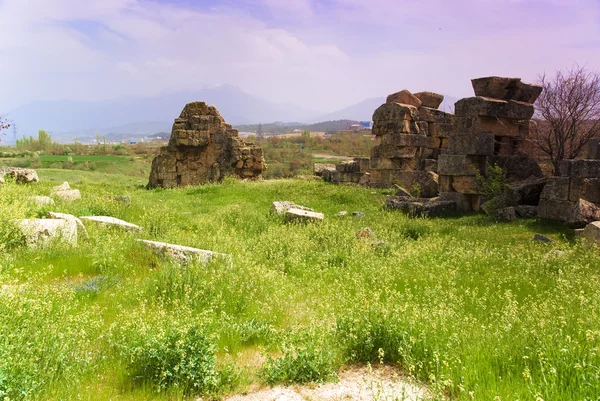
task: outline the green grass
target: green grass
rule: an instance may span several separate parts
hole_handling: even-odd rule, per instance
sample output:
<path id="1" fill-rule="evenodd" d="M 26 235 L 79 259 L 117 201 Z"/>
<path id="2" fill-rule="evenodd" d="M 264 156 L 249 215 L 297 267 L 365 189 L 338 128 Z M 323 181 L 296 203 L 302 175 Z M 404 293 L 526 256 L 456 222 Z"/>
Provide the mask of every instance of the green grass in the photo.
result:
<path id="1" fill-rule="evenodd" d="M 70 156 L 64 155 L 40 155 L 40 161 L 44 162 L 67 161 L 70 157 L 73 162 L 78 161 L 105 161 L 125 163 L 131 158 L 127 156 L 109 155 L 74 155 Z"/>
<path id="2" fill-rule="evenodd" d="M 428 385 L 433 399 L 530 400 L 597 400 L 600 396 L 600 251 L 577 242 L 566 227 L 527 219 L 499 225 L 478 214 L 440 219 L 414 219 L 381 209 L 386 191 L 325 184 L 315 180 L 284 180 L 247 183 L 227 180 L 223 184 L 171 190 L 144 190 L 142 178 L 99 172 L 40 169 L 41 184 L 25 187 L 8 184 L 0 188 L 0 336 L 0 393 L 14 399 L 194 399 L 193 393 L 212 397 L 243 390 L 250 382 L 300 382 L 331 379 L 343 364 L 383 361 L 394 365 Z M 233 261 L 178 267 L 142 248 L 131 234 L 88 225 L 90 237 L 75 248 L 57 246 L 32 251 L 17 245 L 10 224 L 14 218 L 37 216 L 44 213 L 25 198 L 33 194 L 48 194 L 52 186 L 65 180 L 82 192 L 83 199 L 70 204 L 59 203 L 52 209 L 77 215 L 107 214 L 144 226 L 142 237 L 231 254 Z M 326 214 L 321 225 L 289 225 L 268 213 L 272 200 L 291 200 Z M 552 245 L 535 243 L 530 239 L 537 231 L 557 240 Z M 355 231 L 370 226 L 377 238 L 356 239 Z M 365 212 L 364 219 L 335 216 L 341 210 Z M 112 200 L 112 195 L 131 195 L 133 201 L 128 207 Z"/>

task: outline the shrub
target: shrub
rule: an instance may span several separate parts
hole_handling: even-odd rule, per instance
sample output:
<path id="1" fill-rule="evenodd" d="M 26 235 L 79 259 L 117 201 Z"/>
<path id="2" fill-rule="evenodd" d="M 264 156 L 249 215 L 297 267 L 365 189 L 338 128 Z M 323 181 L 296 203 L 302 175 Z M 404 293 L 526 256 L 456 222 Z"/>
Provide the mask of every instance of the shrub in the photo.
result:
<path id="1" fill-rule="evenodd" d="M 507 178 L 502 168 L 495 164 L 487 166 L 487 175 L 484 176 L 478 173 L 476 179 L 478 190 L 488 200 L 482 207 L 486 214 L 491 215 L 498 209 L 506 206 L 506 198 L 510 187 L 509 187 Z"/>

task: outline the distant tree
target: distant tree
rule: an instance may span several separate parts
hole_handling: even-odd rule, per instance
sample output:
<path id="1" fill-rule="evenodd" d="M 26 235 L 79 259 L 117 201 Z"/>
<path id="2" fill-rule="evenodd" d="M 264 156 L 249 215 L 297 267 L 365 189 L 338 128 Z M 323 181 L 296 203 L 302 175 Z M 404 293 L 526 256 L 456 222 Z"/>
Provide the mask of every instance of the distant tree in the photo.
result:
<path id="1" fill-rule="evenodd" d="M 1 136 L 5 134 L 1 132 L 4 131 L 2 130 L 8 129 L 11 125 L 7 120 L 4 115 L 0 114 L 0 142 L 1 140 Z"/>
<path id="2" fill-rule="evenodd" d="M 539 82 L 543 87 L 543 91 L 536 104 L 541 120 L 536 140 L 541 151 L 548 155 L 552 163 L 553 173 L 557 175 L 557 168 L 560 161 L 575 158 L 580 154 L 590 139 L 600 133 L 600 73 L 589 71 L 584 67 L 575 65 L 570 69 L 563 71 L 557 71 L 553 77 L 548 77 L 544 74 L 539 77 Z"/>
<path id="3" fill-rule="evenodd" d="M 256 131 L 256 138 L 260 140 L 264 139 L 263 131 L 261 122 L 259 124 Z"/>

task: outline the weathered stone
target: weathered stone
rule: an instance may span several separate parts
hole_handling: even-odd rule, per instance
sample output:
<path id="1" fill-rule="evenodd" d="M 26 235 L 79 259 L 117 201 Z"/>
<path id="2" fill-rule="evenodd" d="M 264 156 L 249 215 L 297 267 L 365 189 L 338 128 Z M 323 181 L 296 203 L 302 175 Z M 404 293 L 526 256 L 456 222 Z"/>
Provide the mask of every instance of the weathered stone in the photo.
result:
<path id="1" fill-rule="evenodd" d="M 600 206 L 582 199 L 579 199 L 573 206 L 569 215 L 567 221 L 570 226 L 577 227 L 582 227 L 591 222 L 600 220 Z M 564 217 L 564 210 L 563 215 Z"/>
<path id="2" fill-rule="evenodd" d="M 533 104 L 537 99 L 543 90 L 542 86 L 538 85 L 523 83 L 520 78 L 490 77 L 473 79 L 472 83 L 476 96 L 480 96 L 504 100 L 515 100 Z"/>
<path id="3" fill-rule="evenodd" d="M 374 148 L 372 153 L 373 153 L 371 160 L 371 168 L 380 170 L 391 169 L 402 171 L 409 171 L 418 170 L 420 166 L 420 160 L 416 158 L 416 154 L 412 156 L 397 157 L 386 157 L 390 154 L 380 154 L 385 149 Z M 395 156 L 395 154 L 391 155 Z"/>
<path id="4" fill-rule="evenodd" d="M 313 209 L 297 204 L 291 201 L 276 201 L 271 204 L 270 214 L 283 215 L 291 208 L 309 211 L 313 211 Z"/>
<path id="5" fill-rule="evenodd" d="M 469 117 L 482 116 L 504 118 L 519 120 L 530 120 L 534 113 L 534 109 L 533 105 L 512 100 L 507 101 L 483 97 L 473 97 L 469 98 L 463 98 L 455 103 L 455 114 L 464 117 Z"/>
<path id="6" fill-rule="evenodd" d="M 448 201 L 456 203 L 456 209 L 460 211 L 468 211 L 472 210 L 471 195 L 464 194 L 456 192 L 440 192 L 439 200 L 444 201 Z"/>
<path id="7" fill-rule="evenodd" d="M 385 103 L 375 110 L 373 117 L 374 124 L 380 121 L 395 121 L 408 120 L 412 121 L 416 120 L 418 115 L 418 108 L 410 105 L 395 103 Z"/>
<path id="8" fill-rule="evenodd" d="M 389 159 L 400 158 L 412 158 L 416 157 L 419 150 L 419 148 L 415 147 L 411 147 L 405 146 L 399 147 L 391 145 L 383 145 L 383 144 L 372 149 L 372 157 L 379 158 L 385 158 Z"/>
<path id="9" fill-rule="evenodd" d="M 423 162 L 423 170 L 426 171 L 432 171 L 437 173 L 437 159 L 425 159 Z"/>
<path id="10" fill-rule="evenodd" d="M 518 206 L 514 206 L 516 212 L 519 217 L 524 218 L 533 218 L 537 217 L 538 213 L 538 208 L 537 206 L 529 205 L 516 205 Z"/>
<path id="11" fill-rule="evenodd" d="M 371 183 L 371 175 L 369 172 L 365 172 L 359 180 L 358 184 L 362 186 L 369 186 Z"/>
<path id="12" fill-rule="evenodd" d="M 581 198 L 594 203 L 600 203 L 600 178 L 587 178 L 571 177 L 570 180 L 569 196 L 569 200 L 576 201 Z"/>
<path id="13" fill-rule="evenodd" d="M 567 217 L 573 208 L 575 203 L 570 201 L 559 201 L 547 199 L 540 199 L 538 207 L 538 215 L 540 218 L 552 220 L 563 221 L 563 222 L 567 220 Z"/>
<path id="14" fill-rule="evenodd" d="M 600 221 L 594 221 L 586 225 L 582 234 L 582 237 L 589 241 L 594 243 L 598 245 L 600 245 Z"/>
<path id="15" fill-rule="evenodd" d="M 320 213 L 303 210 L 295 208 L 291 208 L 286 211 L 285 216 L 285 220 L 288 222 L 319 222 L 324 220 L 324 214 Z"/>
<path id="16" fill-rule="evenodd" d="M 504 156 L 494 155 L 496 156 L 485 156 L 485 165 L 486 175 L 488 174 L 487 169 L 491 166 L 497 165 L 502 168 L 503 173 L 509 182 L 520 181 L 527 179 L 530 177 L 543 177 L 543 173 L 537 162 L 530 156 L 526 155 Z"/>
<path id="17" fill-rule="evenodd" d="M 375 120 L 372 130 L 372 134 L 376 136 L 380 136 L 394 134 L 419 134 L 426 135 L 420 129 L 416 122 L 412 120 L 406 119 L 397 119 L 395 120 Z"/>
<path id="18" fill-rule="evenodd" d="M 31 199 L 39 206 L 54 205 L 55 203 L 53 199 L 47 196 L 33 196 L 29 198 Z"/>
<path id="19" fill-rule="evenodd" d="M 365 217 L 365 213 L 358 211 L 354 211 L 356 212 L 352 212 L 352 216 L 356 218 L 361 218 Z"/>
<path id="20" fill-rule="evenodd" d="M 553 240 L 546 236 L 538 233 L 536 233 L 533 238 L 533 241 L 537 242 L 546 243 L 550 243 L 554 242 Z"/>
<path id="21" fill-rule="evenodd" d="M 71 190 L 71 188 L 68 182 L 66 181 L 60 185 L 53 187 L 53 190 L 54 192 Z"/>
<path id="22" fill-rule="evenodd" d="M 600 138 L 593 138 L 589 140 L 588 145 L 587 159 L 600 159 Z"/>
<path id="23" fill-rule="evenodd" d="M 116 202 L 120 203 L 124 205 L 130 205 L 131 203 L 131 196 L 123 195 L 116 195 L 118 196 L 113 196 L 112 199 Z"/>
<path id="24" fill-rule="evenodd" d="M 498 221 L 511 221 L 516 220 L 517 216 L 516 212 L 514 207 L 506 207 L 504 208 L 495 209 L 494 216 Z"/>
<path id="25" fill-rule="evenodd" d="M 335 166 L 336 170 L 345 173 L 351 173 L 360 172 L 360 163 L 357 162 L 353 160 L 351 161 L 345 161 L 336 165 Z"/>
<path id="26" fill-rule="evenodd" d="M 425 91 L 423 92 L 414 93 L 413 95 L 421 101 L 421 106 L 436 109 L 438 109 L 444 99 L 443 95 L 432 92 Z"/>
<path id="27" fill-rule="evenodd" d="M 600 178 L 600 160 L 564 160 L 559 165 L 559 176 L 567 176 L 583 178 Z"/>
<path id="28" fill-rule="evenodd" d="M 429 123 L 429 127 L 428 131 L 430 136 L 434 137 L 445 138 L 452 136 L 455 132 L 455 128 L 454 123 Z M 445 147 L 443 141 L 441 147 Z"/>
<path id="29" fill-rule="evenodd" d="M 51 219 L 57 219 L 73 221 L 75 222 L 77 228 L 78 234 L 86 238 L 89 236 L 85 227 L 80 219 L 73 215 L 69 214 L 54 212 L 48 212 L 47 217 Z"/>
<path id="30" fill-rule="evenodd" d="M 399 103 L 416 107 L 418 108 L 422 105 L 422 101 L 416 96 L 411 93 L 407 89 L 388 95 L 387 100 L 386 98 L 386 103 Z"/>
<path id="31" fill-rule="evenodd" d="M 456 155 L 441 154 L 438 159 L 438 173 L 441 175 L 464 176 L 474 176 L 483 171 L 483 165 L 480 157 L 476 156 Z"/>
<path id="32" fill-rule="evenodd" d="M 197 185 L 209 182 L 219 182 L 227 175 L 232 174 L 242 179 L 261 179 L 266 166 L 262 149 L 244 141 L 238 137 L 238 132 L 225 122 L 214 106 L 209 106 L 203 102 L 194 102 L 186 105 L 179 118 L 175 120 L 168 146 L 161 148 L 153 160 L 148 187 L 169 187 Z"/>
<path id="33" fill-rule="evenodd" d="M 549 177 L 540 197 L 542 199 L 557 201 L 568 201 L 569 199 L 570 177 Z"/>
<path id="34" fill-rule="evenodd" d="M 396 196 L 398 197 L 413 198 L 413 197 L 409 191 L 402 187 L 396 184 L 392 185 L 396 188 Z"/>
<path id="35" fill-rule="evenodd" d="M 4 177 L 12 178 L 16 182 L 22 184 L 27 184 L 40 182 L 36 171 L 32 169 L 9 167 L 4 169 Z"/>
<path id="36" fill-rule="evenodd" d="M 443 111 L 441 111 L 435 108 L 424 107 L 420 107 L 418 111 L 418 116 L 420 120 L 428 123 L 447 124 L 454 124 L 454 115 Z"/>
<path id="37" fill-rule="evenodd" d="M 381 137 L 381 145 L 387 145 L 409 147 L 417 147 L 436 148 L 440 147 L 440 138 L 429 137 L 424 135 L 416 134 L 403 134 L 391 134 L 385 135 Z"/>
<path id="38" fill-rule="evenodd" d="M 76 200 L 81 199 L 81 194 L 79 190 L 75 189 L 76 190 L 65 190 L 53 192 L 51 195 L 56 197 L 65 202 L 71 202 Z"/>
<path id="39" fill-rule="evenodd" d="M 224 254 L 206 250 L 190 247 L 147 240 L 141 240 L 137 240 L 158 254 L 166 256 L 178 263 L 186 264 L 195 261 L 206 264 L 215 258 L 222 258 L 231 261 L 231 255 Z"/>
<path id="40" fill-rule="evenodd" d="M 102 226 L 113 227 L 117 227 L 123 229 L 127 231 L 141 231 L 142 229 L 141 227 L 132 223 L 127 222 L 123 220 L 108 216 L 81 216 L 80 219 L 86 221 L 91 221 L 97 223 Z"/>
<path id="41" fill-rule="evenodd" d="M 469 116 L 457 115 L 454 121 L 454 128 L 457 134 L 473 135 L 483 133 L 490 133 L 500 137 L 528 137 L 535 129 L 535 122 L 528 120 L 515 120 L 507 118 L 482 116 Z"/>
<path id="42" fill-rule="evenodd" d="M 334 169 L 327 168 L 322 171 L 322 177 L 325 182 L 340 182 L 341 173 Z"/>
<path id="43" fill-rule="evenodd" d="M 491 133 L 479 133 L 481 134 L 467 135 L 462 134 L 458 135 L 453 135 L 452 140 L 448 143 L 447 153 L 454 155 L 493 155 L 495 147 L 495 136 Z"/>
<path id="44" fill-rule="evenodd" d="M 54 241 L 59 241 L 73 245 L 77 245 L 77 229 L 75 221 L 69 220 L 39 219 L 26 219 L 20 221 L 20 228 L 25 240 L 26 244 L 31 247 L 45 246 L 50 244 Z"/>
<path id="45" fill-rule="evenodd" d="M 523 205 L 538 206 L 541 195 L 548 181 L 548 179 L 544 177 L 531 177 L 527 179 L 510 183 L 506 196 L 507 204 L 512 206 Z"/>
<path id="46" fill-rule="evenodd" d="M 478 194 L 480 193 L 478 184 L 475 176 L 452 176 L 452 188 L 455 192 L 459 192 L 465 194 Z"/>
<path id="47" fill-rule="evenodd" d="M 573 232 L 574 237 L 577 238 L 583 238 L 583 234 L 585 229 L 574 229 Z"/>
<path id="48" fill-rule="evenodd" d="M 456 203 L 453 201 L 444 201 L 437 198 L 416 198 L 400 196 L 387 196 L 385 202 L 385 208 L 389 210 L 399 210 L 412 216 L 423 216 L 434 217 L 443 216 L 453 212 L 456 210 Z"/>
<path id="49" fill-rule="evenodd" d="M 313 174 L 316 176 L 322 176 L 325 169 L 335 169 L 336 165 L 332 163 L 314 163 L 313 168 Z"/>

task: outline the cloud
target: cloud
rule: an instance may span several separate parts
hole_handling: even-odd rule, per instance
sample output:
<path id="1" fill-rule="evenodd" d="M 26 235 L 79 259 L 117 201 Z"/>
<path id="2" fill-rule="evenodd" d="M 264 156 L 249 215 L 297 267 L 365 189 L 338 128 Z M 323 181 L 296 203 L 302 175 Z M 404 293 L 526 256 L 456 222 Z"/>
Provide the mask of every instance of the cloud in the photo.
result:
<path id="1" fill-rule="evenodd" d="M 137 0 L 107 0 L 100 2 L 85 2 L 78 0 L 0 0 L 0 75 L 3 83 L 0 110 L 7 110 L 32 100 L 65 98 L 90 100 L 132 95 L 141 95 L 227 83 L 274 101 L 291 102 L 325 112 L 374 96 L 383 96 L 398 89 L 431 90 L 458 96 L 471 95 L 470 78 L 487 75 L 515 75 L 534 81 L 538 73 L 568 66 L 575 61 L 600 70 L 600 54 L 590 51 L 600 34 L 600 7 L 595 0 L 531 0 L 402 0 L 226 0 L 209 3 Z"/>

